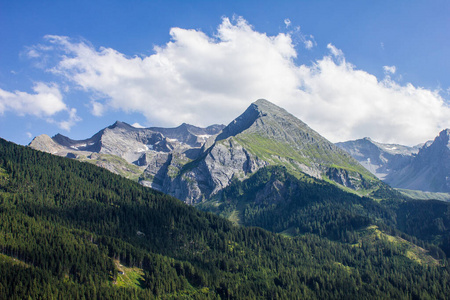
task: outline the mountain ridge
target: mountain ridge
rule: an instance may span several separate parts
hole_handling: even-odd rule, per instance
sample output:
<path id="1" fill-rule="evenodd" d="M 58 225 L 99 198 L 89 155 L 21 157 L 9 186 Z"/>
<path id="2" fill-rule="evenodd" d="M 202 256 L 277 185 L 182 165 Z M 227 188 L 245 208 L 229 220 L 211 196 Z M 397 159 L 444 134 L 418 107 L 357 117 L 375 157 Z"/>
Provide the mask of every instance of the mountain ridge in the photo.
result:
<path id="1" fill-rule="evenodd" d="M 411 190 L 418 190 L 426 192 L 437 192 L 450 193 L 450 129 L 443 129 L 435 139 L 416 146 L 411 147 L 395 144 L 387 144 L 379 143 L 367 138 L 351 141 L 336 143 L 337 146 L 348 152 L 366 168 L 379 178 L 394 187 Z"/>
<path id="2" fill-rule="evenodd" d="M 202 128 L 184 123 L 174 128 L 151 127 L 147 128 L 136 128 L 126 123 L 118 121 L 85 140 L 75 141 L 58 134 L 51 140 L 65 149 L 57 149 L 55 154 L 88 161 L 122 174 L 139 181 L 143 185 L 158 189 L 191 204 L 198 203 L 215 194 L 236 179 L 243 180 L 261 168 L 270 165 L 284 165 L 290 172 L 299 174 L 304 172 L 312 176 L 329 180 L 345 188 L 357 191 L 370 190 L 377 187 L 377 179 L 348 154 L 321 136 L 306 124 L 282 108 L 264 99 L 259 99 L 251 104 L 244 112 L 226 126 L 216 125 Z M 35 139 L 29 146 L 46 151 L 45 142 L 39 143 Z M 127 163 L 120 162 L 105 155 L 118 156 Z"/>
<path id="3" fill-rule="evenodd" d="M 432 192 L 443 192 L 450 193 L 450 129 L 443 129 L 432 143 L 421 148 L 416 156 L 410 163 L 399 170 L 389 175 L 386 179 L 386 181 L 396 187 L 409 189 L 413 189 Z"/>

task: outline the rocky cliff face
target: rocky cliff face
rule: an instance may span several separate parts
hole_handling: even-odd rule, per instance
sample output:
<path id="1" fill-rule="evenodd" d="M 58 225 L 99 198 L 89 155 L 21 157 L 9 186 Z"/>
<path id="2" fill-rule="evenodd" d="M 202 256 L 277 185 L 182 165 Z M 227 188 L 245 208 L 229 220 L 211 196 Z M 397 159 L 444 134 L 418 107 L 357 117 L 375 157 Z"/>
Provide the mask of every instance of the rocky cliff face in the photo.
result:
<path id="1" fill-rule="evenodd" d="M 381 180 L 385 179 L 387 175 L 402 168 L 411 162 L 413 158 L 418 152 L 421 146 L 410 147 L 396 144 L 385 144 L 376 142 L 368 138 L 358 140 L 336 143 L 336 146 L 346 151 L 367 169 Z"/>
<path id="2" fill-rule="evenodd" d="M 38 136 L 28 145 L 32 148 L 57 155 L 64 156 L 90 162 L 131 179 L 140 181 L 146 185 L 162 191 L 167 178 L 175 177 L 182 165 L 197 158 L 202 152 L 201 148 L 208 138 L 212 138 L 220 132 L 224 125 L 215 125 L 205 128 L 184 124 L 176 128 L 136 128 L 123 122 L 117 121 L 112 125 L 100 131 L 90 138 L 83 140 L 74 140 L 59 134 L 51 138 L 45 135 Z"/>
<path id="3" fill-rule="evenodd" d="M 60 135 L 50 138 L 42 136 L 38 137 L 30 143 L 30 147 L 59 155 L 88 161 L 135 180 L 146 186 L 154 188 L 174 196 L 187 203 L 194 204 L 210 198 L 235 180 L 243 180 L 261 168 L 270 165 L 283 165 L 293 174 L 306 173 L 317 178 L 333 179 L 336 183 L 355 190 L 368 189 L 378 181 L 354 159 L 347 153 L 335 146 L 288 112 L 266 100 L 261 99 L 251 104 L 247 110 L 227 126 L 215 125 L 205 128 L 184 124 L 176 128 L 135 128 L 125 123 L 117 122 L 88 139 L 79 142 Z"/>
<path id="4" fill-rule="evenodd" d="M 417 155 L 411 162 L 400 169 L 393 172 L 387 176 L 385 181 L 395 187 L 433 192 L 443 192 L 450 193 L 450 129 L 445 129 L 439 134 L 431 144 L 427 144 L 420 149 Z"/>
<path id="5" fill-rule="evenodd" d="M 429 141 L 421 145 L 411 147 L 395 144 L 384 144 L 375 142 L 368 138 L 340 143 L 335 145 L 346 151 L 372 173 L 395 188 L 399 188 L 432 192 L 439 192 L 450 193 L 450 150 L 449 141 L 450 129 L 445 129 L 433 141 Z"/>

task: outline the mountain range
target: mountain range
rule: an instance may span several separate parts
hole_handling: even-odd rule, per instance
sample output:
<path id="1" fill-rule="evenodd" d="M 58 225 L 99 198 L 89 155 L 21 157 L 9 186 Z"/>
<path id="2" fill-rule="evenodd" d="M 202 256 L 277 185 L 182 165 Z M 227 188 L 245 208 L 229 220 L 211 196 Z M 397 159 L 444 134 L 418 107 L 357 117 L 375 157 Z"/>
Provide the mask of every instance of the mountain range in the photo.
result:
<path id="1" fill-rule="evenodd" d="M 35 149 L 92 163 L 153 188 L 176 197 L 187 203 L 195 204 L 211 198 L 229 185 L 234 180 L 244 180 L 261 168 L 268 166 L 280 165 L 285 167 L 293 174 L 305 173 L 316 178 L 328 180 L 346 189 L 351 190 L 362 195 L 371 193 L 379 187 L 378 178 L 396 188 L 434 192 L 450 193 L 449 129 L 442 131 L 436 139 L 413 147 L 396 144 L 383 144 L 367 138 L 333 144 L 288 112 L 266 100 L 260 99 L 250 105 L 246 111 L 226 126 L 222 125 L 214 125 L 204 128 L 194 126 L 185 123 L 175 128 L 137 128 L 119 121 L 84 140 L 74 140 L 59 134 L 51 138 L 45 135 L 37 136 L 29 146 Z"/>
<path id="2" fill-rule="evenodd" d="M 250 105 L 246 111 L 226 126 L 218 125 L 202 128 L 184 124 L 176 128 L 136 128 L 120 121 L 100 131 L 89 139 L 76 141 L 58 134 L 52 138 L 42 135 L 35 138 L 29 146 L 35 149 L 94 163 L 105 168 L 173 196 L 187 203 L 194 204 L 209 199 L 229 185 L 234 180 L 243 180 L 261 168 L 271 165 L 280 165 L 285 167 L 293 174 L 305 173 L 316 178 L 328 180 L 348 189 L 362 193 L 376 189 L 379 183 L 377 179 L 346 152 L 341 150 L 288 112 L 266 100 L 260 99 Z"/>
<path id="3" fill-rule="evenodd" d="M 368 138 L 345 142 L 335 144 L 349 153 L 365 167 L 375 175 L 393 187 L 412 190 L 418 190 L 432 192 L 450 193 L 450 129 L 445 129 L 433 140 L 417 146 L 411 147 L 395 144 L 385 144 L 376 142 Z"/>

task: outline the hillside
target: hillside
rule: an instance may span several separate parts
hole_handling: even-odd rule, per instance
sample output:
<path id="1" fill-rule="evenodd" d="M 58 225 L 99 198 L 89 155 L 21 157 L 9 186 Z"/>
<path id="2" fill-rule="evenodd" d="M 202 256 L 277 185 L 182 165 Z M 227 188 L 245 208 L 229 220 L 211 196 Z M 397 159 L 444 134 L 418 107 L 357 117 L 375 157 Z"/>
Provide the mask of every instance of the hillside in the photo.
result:
<path id="1" fill-rule="evenodd" d="M 277 166 L 263 168 L 244 181 L 235 181 L 211 200 L 201 203 L 196 206 L 200 209 L 218 214 L 237 224 L 245 226 L 258 226 L 270 231 L 290 236 L 296 236 L 307 233 L 311 233 L 333 240 L 353 244 L 358 242 L 359 232 L 369 226 L 376 226 L 389 234 L 400 235 L 406 233 L 429 243 L 426 247 L 440 254 L 440 258 L 444 255 L 443 251 L 450 257 L 450 203 L 435 200 L 422 203 L 411 199 L 385 185 L 367 197 L 361 197 L 353 193 L 349 193 L 325 181 L 314 178 L 305 174 L 299 177 L 291 175 L 286 168 Z M 416 208 L 421 206 L 422 210 Z"/>
<path id="2" fill-rule="evenodd" d="M 445 298 L 449 293 L 450 279 L 448 266 L 442 260 L 437 267 L 432 259 L 425 263 L 408 257 L 407 249 L 375 231 L 365 234 L 363 227 L 359 232 L 361 236 L 355 245 L 332 241 L 317 234 L 309 234 L 288 238 L 257 228 L 242 228 L 214 215 L 201 212 L 175 199 L 92 165 L 54 156 L 0 140 L 0 275 L 0 295 L 10 299 L 19 298 L 62 298 L 66 299 L 95 298 L 165 298 L 228 299 L 257 298 L 285 299 L 400 298 Z M 371 235 L 376 243 L 368 243 Z"/>

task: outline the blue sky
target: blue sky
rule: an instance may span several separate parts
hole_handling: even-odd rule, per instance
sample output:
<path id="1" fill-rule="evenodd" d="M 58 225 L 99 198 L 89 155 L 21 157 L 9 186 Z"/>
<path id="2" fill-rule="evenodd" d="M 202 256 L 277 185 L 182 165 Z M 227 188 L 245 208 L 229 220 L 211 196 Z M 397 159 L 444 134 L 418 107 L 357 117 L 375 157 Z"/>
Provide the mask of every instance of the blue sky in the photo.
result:
<path id="1" fill-rule="evenodd" d="M 333 142 L 369 136 L 380 142 L 395 142 L 412 145 L 434 138 L 439 131 L 450 126 L 450 58 L 450 1 L 110 1 L 0 1 L 0 137 L 21 144 L 28 144 L 34 136 L 45 133 L 51 136 L 61 133 L 75 139 L 87 138 L 117 120 L 143 126 L 162 126 L 173 127 L 185 122 L 200 126 L 222 123 L 227 124 L 258 98 L 265 98 L 285 108 Z"/>

